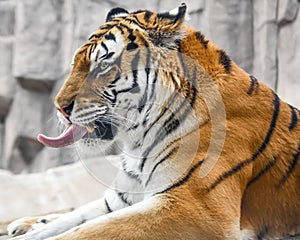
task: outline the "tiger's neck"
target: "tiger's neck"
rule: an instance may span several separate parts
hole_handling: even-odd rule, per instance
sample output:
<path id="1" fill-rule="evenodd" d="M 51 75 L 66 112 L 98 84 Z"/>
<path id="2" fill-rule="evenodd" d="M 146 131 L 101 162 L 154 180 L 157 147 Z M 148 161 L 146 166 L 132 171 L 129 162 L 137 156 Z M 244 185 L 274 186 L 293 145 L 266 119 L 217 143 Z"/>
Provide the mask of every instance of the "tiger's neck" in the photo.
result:
<path id="1" fill-rule="evenodd" d="M 189 58 L 193 59 L 197 63 L 203 68 L 205 72 L 217 87 L 219 92 L 221 95 L 226 108 L 226 114 L 232 113 L 233 114 L 240 114 L 240 110 L 244 108 L 250 108 L 251 104 L 249 101 L 249 96 L 256 94 L 266 95 L 270 92 L 268 87 L 258 82 L 256 78 L 250 75 L 238 66 L 235 62 L 231 60 L 225 52 L 219 48 L 212 42 L 205 38 L 205 36 L 201 33 L 187 26 L 183 26 L 184 30 L 186 33 L 186 37 L 180 41 L 180 51 Z M 201 80 L 202 77 L 198 77 L 197 81 L 198 87 L 200 90 L 206 87 Z M 235 101 L 234 95 L 238 95 L 240 101 Z M 258 84 L 260 91 L 258 91 Z"/>
<path id="2" fill-rule="evenodd" d="M 135 123 L 130 127 L 121 131 L 120 135 L 120 139 L 123 143 L 123 165 L 124 171 L 133 173 L 139 178 L 145 187 L 151 174 L 161 174 L 167 176 L 161 171 L 156 172 L 153 166 L 163 166 L 163 161 L 172 158 L 179 149 L 178 145 L 182 138 L 197 129 L 198 120 L 195 116 L 193 110 L 186 99 L 178 94 L 174 93 L 174 89 L 170 86 L 165 86 L 167 76 L 162 71 L 156 80 L 154 98 L 147 100 L 153 104 L 148 104 L 140 113 L 136 112 L 129 121 Z M 174 173 L 178 174 L 180 171 L 174 167 Z M 169 183 L 170 179 L 168 178 L 165 184 Z M 177 163 L 178 169 L 181 163 Z M 168 174 L 172 174 L 169 169 Z M 161 162 L 161 165 L 156 165 Z"/>

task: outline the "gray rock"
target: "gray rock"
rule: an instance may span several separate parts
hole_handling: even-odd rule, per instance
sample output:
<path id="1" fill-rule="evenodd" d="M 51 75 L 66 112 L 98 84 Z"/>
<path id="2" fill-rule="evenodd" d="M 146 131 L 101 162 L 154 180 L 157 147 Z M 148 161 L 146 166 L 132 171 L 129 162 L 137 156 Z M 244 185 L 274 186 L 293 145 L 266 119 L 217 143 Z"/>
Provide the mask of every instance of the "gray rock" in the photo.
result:
<path id="1" fill-rule="evenodd" d="M 14 91 L 15 85 L 15 81 L 13 77 L 12 76 L 12 61 L 13 39 L 10 37 L 0 37 L 0 50 L 1 54 L 0 63 L 0 87 L 1 85 L 0 92 L 0 119 L 5 117 L 9 109 L 10 104 L 13 98 Z"/>
<path id="2" fill-rule="evenodd" d="M 9 171 L 0 170 L 0 189 L 1 193 L 0 198 L 0 222 L 3 222 L 26 216 L 31 216 L 45 214 L 49 212 L 62 210 L 80 206 L 88 202 L 96 199 L 102 196 L 105 189 L 107 188 L 104 183 L 97 180 L 79 161 L 79 163 L 52 169 L 41 173 L 14 175 L 8 172 Z M 94 159 L 88 160 L 88 166 L 96 170 L 97 169 L 105 174 L 105 170 L 111 165 L 109 161 L 116 161 L 118 158 L 110 156 L 105 162 L 99 162 L 99 160 Z"/>
<path id="3" fill-rule="evenodd" d="M 294 21 L 284 25 L 280 27 L 278 43 L 278 84 L 277 88 L 278 90 L 278 94 L 285 100 L 296 107 L 300 108 L 300 96 L 299 92 L 300 88 L 300 73 L 299 69 L 300 63 L 300 38 L 299 34 L 294 34 L 299 32 L 300 26 L 300 17 L 298 11 L 297 17 Z"/>
<path id="4" fill-rule="evenodd" d="M 144 1 L 130 0 L 122 2 L 113 0 L 47 0 L 43 1 L 35 0 L 0 0 L 0 50 L 1 54 L 0 63 L 0 121 L 6 132 L 1 144 L 5 156 L 2 167 L 9 167 L 16 172 L 24 171 L 29 172 L 42 171 L 51 167 L 76 161 L 72 148 L 56 150 L 45 148 L 40 151 L 41 146 L 36 144 L 35 137 L 40 131 L 53 137 L 60 133 L 56 118 L 56 111 L 52 101 L 70 70 L 70 64 L 75 50 L 84 43 L 95 29 L 104 22 L 107 14 L 111 8 L 119 6 L 131 11 L 139 9 L 147 9 L 157 11 L 167 11 L 179 6 L 182 1 L 178 0 L 162 0 Z M 242 0 L 188 0 L 187 4 L 191 19 L 188 24 L 199 30 L 220 47 L 224 49 L 233 60 L 247 71 L 266 83 L 274 89 L 286 100 L 299 107 L 299 53 L 299 1 L 293 0 Z M 15 86 L 20 85 L 27 90 Z M 32 90 L 39 92 L 37 96 Z"/>
<path id="5" fill-rule="evenodd" d="M 14 26 L 15 20 L 14 22 L 15 17 L 14 6 L 14 1 L 0 1 L 0 23 L 1 21 L 0 28 L 0 36 L 4 36 L 13 35 L 14 33 Z"/>
<path id="6" fill-rule="evenodd" d="M 62 1 L 56 1 L 44 0 L 46 1 L 33 0 L 27 1 L 17 0 L 16 9 L 16 26 L 15 30 L 16 34 L 14 62 L 14 75 L 18 80 L 21 85 L 25 88 L 41 91 L 49 91 L 53 83 L 60 74 L 60 50 L 61 26 L 61 17 Z"/>
<path id="7" fill-rule="evenodd" d="M 0 122 L 0 169 L 3 168 L 3 157 L 4 153 L 3 155 L 4 138 L 4 124 Z"/>
<path id="8" fill-rule="evenodd" d="M 157 10 L 159 3 L 163 1 L 160 0 L 144 1 L 128 0 L 123 2 L 121 1 L 109 0 L 107 1 L 102 1 L 106 3 L 107 3 L 110 8 L 117 7 L 121 7 L 129 11 L 129 12 L 138 10 L 140 9 Z M 174 6 L 175 9 L 176 5 L 177 4 L 172 4 L 172 8 Z M 106 17 L 107 11 L 104 16 Z"/>
<path id="9" fill-rule="evenodd" d="M 297 15 L 299 5 L 297 1 L 298 0 L 287 0 L 283 1 L 279 1 L 278 4 L 279 4 L 278 9 L 278 20 L 277 20 L 280 25 L 285 24 L 294 20 L 296 20 L 295 19 Z"/>
<path id="10" fill-rule="evenodd" d="M 232 0 L 228 1 L 217 0 L 215 1 L 206 1 L 205 11 L 200 14 L 199 22 L 197 25 L 200 30 L 211 40 L 217 44 L 220 48 L 224 49 L 231 58 L 247 71 L 252 71 L 253 45 L 253 41 L 252 34 L 253 36 L 252 23 L 252 6 L 251 1 Z"/>
<path id="11" fill-rule="evenodd" d="M 253 70 L 252 74 L 265 83 L 270 87 L 275 90 L 276 86 L 277 78 L 277 33 L 278 29 L 277 22 L 277 14 L 278 0 L 253 0 L 253 7 L 254 11 L 253 15 L 254 35 L 254 51 L 253 66 Z"/>
<path id="12" fill-rule="evenodd" d="M 42 131 L 44 122 L 43 115 L 44 103 L 47 97 L 45 94 L 38 93 L 26 90 L 19 87 L 12 106 L 6 119 L 5 130 L 5 138 L 4 161 L 4 166 L 15 172 L 19 172 L 24 167 L 23 165 L 29 164 L 31 161 L 42 147 L 42 145 L 36 141 L 36 135 Z"/>
<path id="13" fill-rule="evenodd" d="M 28 167 L 30 173 L 41 172 L 45 171 L 50 168 L 57 167 L 59 166 L 73 163 L 79 160 L 79 157 L 75 148 L 75 146 L 69 146 L 71 147 L 67 147 L 60 149 L 55 149 L 46 147 L 44 148 L 37 154 Z"/>
<path id="14" fill-rule="evenodd" d="M 73 45 L 75 49 L 82 45 L 83 43 L 87 41 L 90 35 L 101 25 L 105 22 L 106 16 L 110 9 L 111 9 L 111 5 L 106 2 L 89 0 L 76 0 L 75 3 L 76 8 L 74 8 L 75 12 L 74 16 L 74 20 L 76 24 L 74 31 L 74 45 Z M 125 4 L 128 6 L 130 5 Z"/>

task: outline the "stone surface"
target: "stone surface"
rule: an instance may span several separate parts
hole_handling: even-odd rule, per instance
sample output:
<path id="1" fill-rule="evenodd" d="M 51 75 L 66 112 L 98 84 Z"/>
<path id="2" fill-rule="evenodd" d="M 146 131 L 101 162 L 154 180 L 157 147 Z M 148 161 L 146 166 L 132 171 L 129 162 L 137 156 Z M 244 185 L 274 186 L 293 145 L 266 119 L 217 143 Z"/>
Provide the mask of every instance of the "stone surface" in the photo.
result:
<path id="1" fill-rule="evenodd" d="M 254 12 L 253 13 L 253 23 L 254 27 L 253 32 L 254 42 L 253 40 L 254 47 L 253 70 L 252 74 L 264 82 L 273 89 L 276 89 L 277 79 L 277 31 L 278 33 L 277 17 L 276 19 L 277 14 L 278 0 L 254 0 L 253 3 Z"/>
<path id="2" fill-rule="evenodd" d="M 35 139 L 39 131 L 51 136 L 59 135 L 60 131 L 53 102 L 55 96 L 71 68 L 70 64 L 75 50 L 86 41 L 88 37 L 105 19 L 108 12 L 111 8 L 119 6 L 132 11 L 139 9 L 145 9 L 167 11 L 179 6 L 182 1 L 178 0 L 160 0 L 142 1 L 130 0 L 121 2 L 113 0 L 42 0 L 0 0 L 0 115 L 0 123 L 5 131 L 0 144 L 7 157 L 0 159 L 0 167 L 14 169 L 15 172 L 30 172 L 43 171 L 51 167 L 70 163 L 78 160 L 73 148 L 69 148 L 56 150 L 45 148 L 41 150 Z M 190 0 L 186 1 L 191 18 L 187 23 L 199 30 L 220 47 L 224 49 L 233 60 L 247 71 L 266 83 L 279 93 L 281 97 L 296 106 L 300 107 L 299 90 L 300 79 L 299 36 L 299 1 L 295 0 Z"/>
<path id="3" fill-rule="evenodd" d="M 0 36 L 9 36 L 14 34 L 15 12 L 15 10 L 14 1 L 10 0 L 12 1 L 0 1 L 0 23 L 1 21 L 0 30 Z"/>
<path id="4" fill-rule="evenodd" d="M 9 171 L 0 170 L 0 222 L 6 221 L 25 216 L 32 216 L 41 214 L 80 206 L 86 203 L 102 196 L 106 186 L 93 177 L 79 161 L 78 163 L 51 169 L 43 173 L 14 175 L 8 172 Z M 89 160 L 89 167 L 94 166 L 93 169 L 105 172 L 108 162 L 102 163 L 95 159 Z M 111 161 L 116 160 L 116 157 L 110 156 L 112 157 L 106 157 Z"/>
<path id="5" fill-rule="evenodd" d="M 29 166 L 27 167 L 29 172 L 41 172 L 45 171 L 50 168 L 56 167 L 62 165 L 73 163 L 79 160 L 79 157 L 74 146 L 72 147 L 68 147 L 61 149 L 43 148 L 34 158 Z"/>
<path id="6" fill-rule="evenodd" d="M 0 36 L 0 51 L 1 55 L 0 62 L 0 112 L 0 119 L 5 117 L 9 109 L 13 97 L 15 85 L 15 81 L 13 77 L 12 76 L 12 59 L 13 43 L 11 37 L 5 37 L 5 38 Z"/>
<path id="7" fill-rule="evenodd" d="M 0 122 L 0 169 L 4 167 L 2 166 L 3 162 L 3 158 L 4 152 L 3 154 L 4 140 L 4 124 Z"/>
<path id="8" fill-rule="evenodd" d="M 294 7 L 298 10 L 297 18 L 289 24 L 285 24 L 281 26 L 279 31 L 278 48 L 278 87 L 277 85 L 279 95 L 288 102 L 296 107 L 300 108 L 300 72 L 299 68 L 300 54 L 300 38 L 299 34 L 294 33 L 299 32 L 300 26 L 300 21 L 299 8 Z"/>
<path id="9" fill-rule="evenodd" d="M 4 166 L 15 172 L 19 172 L 24 169 L 24 165 L 29 164 L 31 161 L 42 147 L 43 146 L 36 141 L 36 136 L 41 132 L 44 124 L 43 113 L 45 99 L 48 97 L 43 94 L 34 92 L 19 87 L 10 111 L 6 119 L 5 130 Z"/>
<path id="10" fill-rule="evenodd" d="M 204 24 L 203 33 L 210 39 L 216 43 L 221 48 L 225 50 L 232 59 L 238 63 L 241 67 L 247 71 L 252 71 L 253 47 L 253 39 L 251 36 L 253 35 L 252 24 L 252 6 L 251 1 L 230 0 L 228 1 L 217 0 L 213 1 L 206 1 L 206 11 L 201 17 L 199 25 L 201 31 Z"/>
<path id="11" fill-rule="evenodd" d="M 278 15 L 277 20 L 280 25 L 285 24 L 289 22 L 292 22 L 297 16 L 298 9 L 299 5 L 297 1 L 298 0 L 287 0 L 283 1 L 279 1 L 278 4 Z"/>
<path id="12" fill-rule="evenodd" d="M 60 50 L 61 28 L 61 17 L 62 1 L 57 1 L 43 0 L 45 1 L 33 0 L 27 1 L 17 0 L 16 9 L 16 35 L 14 63 L 14 75 L 23 87 L 39 91 L 49 91 L 60 73 Z"/>

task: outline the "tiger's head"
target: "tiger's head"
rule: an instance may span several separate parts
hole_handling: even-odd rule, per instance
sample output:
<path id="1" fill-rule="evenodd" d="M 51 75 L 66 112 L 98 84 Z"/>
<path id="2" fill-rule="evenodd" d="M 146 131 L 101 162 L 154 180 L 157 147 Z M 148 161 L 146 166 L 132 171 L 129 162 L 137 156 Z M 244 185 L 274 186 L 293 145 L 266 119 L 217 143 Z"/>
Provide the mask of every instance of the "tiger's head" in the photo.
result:
<path id="1" fill-rule="evenodd" d="M 114 8 L 108 14 L 105 23 L 91 35 L 88 41 L 76 51 L 72 64 L 73 68 L 56 97 L 54 103 L 58 111 L 59 118 L 64 123 L 69 126 L 69 130 L 57 138 L 49 138 L 41 135 L 37 138 L 45 145 L 52 147 L 61 147 L 71 144 L 84 136 L 91 136 L 106 139 L 113 139 L 112 127 L 125 125 L 129 128 L 135 128 L 138 123 L 136 118 L 145 118 L 138 120 L 145 122 L 149 116 L 149 111 L 154 111 L 155 107 L 145 107 L 151 102 L 151 98 L 155 98 L 156 103 L 163 105 L 164 99 L 169 98 L 167 88 L 172 90 L 181 88 L 178 76 L 169 75 L 171 71 L 180 72 L 178 57 L 174 55 L 173 50 L 178 48 L 178 43 L 184 34 L 182 27 L 186 13 L 186 4 L 180 6 L 168 12 L 156 13 L 146 10 L 141 10 L 131 13 L 121 8 Z M 135 119 L 131 119 L 130 110 L 135 110 L 139 116 L 135 115 Z M 163 88 L 155 83 L 161 81 L 164 77 L 172 80 L 160 82 Z"/>

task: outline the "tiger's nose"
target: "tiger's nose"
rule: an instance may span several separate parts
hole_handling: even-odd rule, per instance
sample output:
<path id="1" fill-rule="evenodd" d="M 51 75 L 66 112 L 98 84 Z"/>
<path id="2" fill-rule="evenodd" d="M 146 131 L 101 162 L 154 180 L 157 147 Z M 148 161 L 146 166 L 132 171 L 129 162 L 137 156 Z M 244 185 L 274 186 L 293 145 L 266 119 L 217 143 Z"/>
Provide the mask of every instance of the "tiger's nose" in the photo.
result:
<path id="1" fill-rule="evenodd" d="M 69 118 L 73 109 L 74 105 L 74 101 L 72 101 L 69 105 L 65 105 L 57 109 L 59 111 L 67 118 Z"/>

